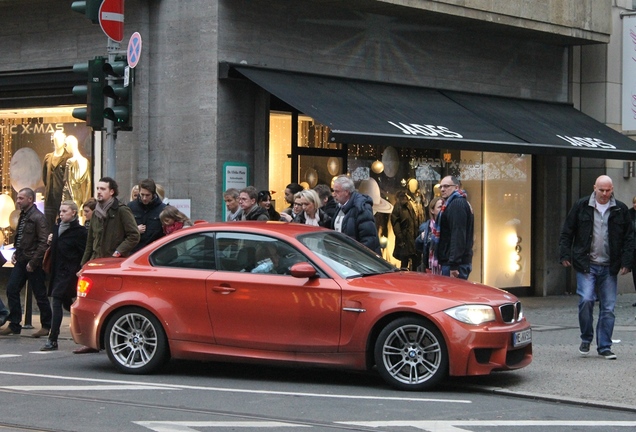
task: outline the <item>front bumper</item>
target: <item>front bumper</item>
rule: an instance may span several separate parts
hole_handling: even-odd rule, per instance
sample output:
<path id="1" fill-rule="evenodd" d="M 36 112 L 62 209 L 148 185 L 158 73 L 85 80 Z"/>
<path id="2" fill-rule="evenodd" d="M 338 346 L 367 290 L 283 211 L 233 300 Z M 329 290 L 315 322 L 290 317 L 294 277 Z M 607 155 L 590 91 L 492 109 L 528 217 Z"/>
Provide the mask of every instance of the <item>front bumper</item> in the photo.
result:
<path id="1" fill-rule="evenodd" d="M 441 327 L 448 342 L 449 362 L 449 375 L 454 376 L 479 375 L 487 375 L 494 371 L 500 371 L 520 369 L 530 364 L 532 360 L 532 342 L 517 347 L 513 347 L 513 334 L 530 328 L 530 324 L 525 319 L 517 323 L 506 325 L 494 323 L 489 323 L 482 325 L 470 325 L 462 323 L 441 312 L 437 317 L 441 322 Z"/>

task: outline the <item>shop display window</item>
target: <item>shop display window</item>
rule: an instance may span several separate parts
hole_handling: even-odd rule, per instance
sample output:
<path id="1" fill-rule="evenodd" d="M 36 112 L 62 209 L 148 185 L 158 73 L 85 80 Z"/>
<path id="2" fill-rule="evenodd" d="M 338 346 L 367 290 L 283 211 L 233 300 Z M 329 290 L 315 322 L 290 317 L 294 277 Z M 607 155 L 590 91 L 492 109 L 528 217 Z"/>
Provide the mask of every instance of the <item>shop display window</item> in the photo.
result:
<path id="1" fill-rule="evenodd" d="M 278 212 L 285 208 L 284 189 L 292 177 L 292 172 L 298 172 L 296 181 L 306 188 L 312 188 L 318 183 L 330 184 L 338 174 L 349 174 L 359 190 L 373 198 L 376 222 L 384 259 L 402 267 L 405 261 L 396 259 L 394 253 L 396 242 L 390 217 L 399 195 L 406 198 L 413 211 L 416 227 L 428 219 L 428 203 L 440 194 L 439 181 L 449 174 L 459 178 L 474 212 L 475 232 L 473 255 L 473 268 L 469 280 L 503 288 L 530 287 L 531 252 L 531 209 L 532 159 L 531 155 L 482 152 L 433 148 L 405 148 L 390 146 L 351 144 L 346 145 L 329 143 L 328 130 L 305 116 L 298 115 L 297 136 L 294 131 L 292 114 L 272 112 L 270 116 L 270 188 L 280 192 L 276 205 Z M 420 262 L 412 258 L 406 261 L 410 270 L 415 270 Z M 346 157 L 342 157 L 342 149 L 346 150 Z M 298 157 L 289 158 L 295 151 Z"/>
<path id="2" fill-rule="evenodd" d="M 93 147 L 91 130 L 84 123 L 73 118 L 71 114 L 73 107 L 55 107 L 51 108 L 0 110 L 0 162 L 2 185 L 2 193 L 12 200 L 3 199 L 2 203 L 8 207 L 13 205 L 18 190 L 28 187 L 36 191 L 36 204 L 47 216 L 50 225 L 54 225 L 59 209 L 60 202 L 67 199 L 76 202 L 80 208 L 83 202 L 92 196 Z M 6 235 L 12 227 L 0 226 Z M 4 225 L 6 221 L 0 219 L 0 225 Z M 5 244 L 10 240 L 5 238 Z"/>

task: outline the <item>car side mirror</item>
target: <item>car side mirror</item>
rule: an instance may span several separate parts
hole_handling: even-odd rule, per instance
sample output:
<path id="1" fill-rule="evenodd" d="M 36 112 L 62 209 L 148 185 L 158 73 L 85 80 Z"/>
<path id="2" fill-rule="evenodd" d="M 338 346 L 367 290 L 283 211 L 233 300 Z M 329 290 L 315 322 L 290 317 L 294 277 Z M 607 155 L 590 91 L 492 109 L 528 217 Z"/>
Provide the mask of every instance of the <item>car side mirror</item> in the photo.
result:
<path id="1" fill-rule="evenodd" d="M 290 267 L 290 273 L 293 277 L 300 278 L 312 278 L 317 277 L 317 272 L 313 265 L 307 262 L 302 262 L 294 264 Z"/>

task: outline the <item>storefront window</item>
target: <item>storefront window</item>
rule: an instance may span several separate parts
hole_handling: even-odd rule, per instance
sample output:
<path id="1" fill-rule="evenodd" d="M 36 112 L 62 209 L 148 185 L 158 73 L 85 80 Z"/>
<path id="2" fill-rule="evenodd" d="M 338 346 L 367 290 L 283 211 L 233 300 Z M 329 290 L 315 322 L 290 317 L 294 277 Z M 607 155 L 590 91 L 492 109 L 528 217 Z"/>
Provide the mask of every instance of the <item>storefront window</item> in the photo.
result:
<path id="1" fill-rule="evenodd" d="M 381 242 L 383 257 L 398 266 L 406 265 L 414 271 L 421 262 L 412 257 L 405 260 L 396 254 L 396 239 L 391 220 L 397 195 L 405 196 L 412 211 L 413 223 L 417 227 L 428 219 L 428 206 L 432 199 L 440 194 L 438 184 L 443 177 L 450 175 L 458 177 L 474 211 L 475 231 L 473 254 L 473 269 L 469 280 L 503 288 L 530 286 L 531 251 L 530 224 L 531 209 L 532 159 L 529 155 L 421 148 L 348 144 L 346 158 L 339 155 L 338 151 L 343 145 L 330 143 L 324 133 L 326 129 L 303 116 L 298 116 L 297 159 L 291 159 L 287 156 L 293 153 L 292 115 L 288 113 L 273 113 L 270 117 L 270 188 L 281 192 L 276 207 L 279 212 L 286 207 L 282 193 L 295 168 L 298 175 L 297 181 L 307 188 L 323 183 L 331 185 L 333 178 L 342 173 L 350 174 L 359 191 L 373 197 L 376 223 Z M 334 154 L 325 153 L 332 145 Z"/>
<path id="2" fill-rule="evenodd" d="M 290 157 L 292 144 L 292 118 L 289 113 L 277 112 L 270 112 L 269 165 L 269 188 L 272 192 L 272 202 L 275 206 L 276 211 L 280 212 L 288 206 L 285 201 L 284 196 L 284 192 L 286 185 L 290 183 L 291 175 L 291 161 Z"/>
<path id="3" fill-rule="evenodd" d="M 50 225 L 54 225 L 61 200 L 72 200 L 81 208 L 82 203 L 93 195 L 92 190 L 93 149 L 91 131 L 85 124 L 74 119 L 71 114 L 73 107 L 5 110 L 0 111 L 0 129 L 2 184 L 2 192 L 14 201 L 17 191 L 26 187 L 33 189 L 37 194 L 36 203 L 45 214 Z"/>

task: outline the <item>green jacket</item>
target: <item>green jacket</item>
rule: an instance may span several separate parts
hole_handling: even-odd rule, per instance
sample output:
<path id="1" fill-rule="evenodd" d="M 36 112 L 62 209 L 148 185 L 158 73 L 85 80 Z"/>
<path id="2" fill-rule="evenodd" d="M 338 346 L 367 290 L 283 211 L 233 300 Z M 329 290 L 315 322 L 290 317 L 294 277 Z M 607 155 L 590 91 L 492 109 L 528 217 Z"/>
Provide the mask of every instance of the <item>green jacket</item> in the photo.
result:
<path id="1" fill-rule="evenodd" d="M 95 215 L 91 218 L 85 252 L 84 253 L 81 264 L 83 265 L 90 260 L 98 258 L 111 257 L 116 250 L 124 257 L 128 256 L 139 241 L 140 237 L 136 222 L 131 210 L 125 205 L 116 200 L 108 211 L 108 217 L 102 220 Z"/>

